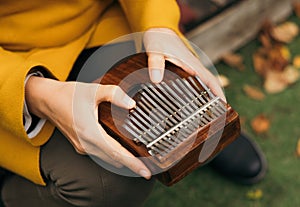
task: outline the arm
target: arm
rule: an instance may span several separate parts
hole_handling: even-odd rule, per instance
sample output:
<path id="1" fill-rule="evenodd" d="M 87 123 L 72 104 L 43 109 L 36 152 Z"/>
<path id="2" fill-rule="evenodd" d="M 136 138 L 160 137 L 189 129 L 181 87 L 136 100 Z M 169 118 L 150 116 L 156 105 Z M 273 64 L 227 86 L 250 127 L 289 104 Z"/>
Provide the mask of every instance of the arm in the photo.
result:
<path id="1" fill-rule="evenodd" d="M 162 80 L 164 72 L 165 61 L 168 61 L 180 67 L 191 75 L 198 75 L 203 81 L 214 93 L 225 101 L 226 100 L 219 82 L 216 77 L 207 70 L 196 56 L 197 56 L 186 38 L 182 34 L 179 30 L 179 26 L 180 12 L 177 4 L 175 0 L 166 0 L 162 1 L 158 0 L 120 0 L 124 12 L 133 31 L 144 31 L 144 42 L 148 57 L 149 76 L 153 82 L 158 83 Z"/>
<path id="2" fill-rule="evenodd" d="M 93 155 L 117 167 L 126 166 L 134 172 L 148 179 L 151 177 L 151 173 L 144 164 L 144 163 L 134 156 L 123 147 L 114 139 L 108 135 L 98 122 L 98 106 L 100 102 L 107 101 L 124 108 L 129 109 L 135 106 L 135 102 L 118 87 L 110 85 L 102 85 L 94 83 L 63 82 L 50 79 L 32 76 L 28 81 L 26 85 L 26 100 L 30 111 L 40 117 L 51 121 L 71 142 L 78 153 Z"/>

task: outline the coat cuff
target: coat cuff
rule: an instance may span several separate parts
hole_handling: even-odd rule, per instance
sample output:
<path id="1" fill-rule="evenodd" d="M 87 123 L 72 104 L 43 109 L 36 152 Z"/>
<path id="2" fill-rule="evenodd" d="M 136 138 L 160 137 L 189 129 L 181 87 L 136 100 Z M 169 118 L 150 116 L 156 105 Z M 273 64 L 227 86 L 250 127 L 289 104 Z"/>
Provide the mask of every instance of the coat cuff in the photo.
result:
<path id="1" fill-rule="evenodd" d="M 45 124 L 46 123 L 46 119 L 42 119 L 29 112 L 26 102 L 26 100 L 24 100 L 23 109 L 23 122 L 25 130 L 28 136 L 28 138 L 32 139 L 33 138 L 39 133 Z M 40 71 L 36 71 L 34 72 L 30 72 L 26 77 L 24 84 L 25 85 L 31 76 L 35 76 L 44 77 L 44 76 Z"/>

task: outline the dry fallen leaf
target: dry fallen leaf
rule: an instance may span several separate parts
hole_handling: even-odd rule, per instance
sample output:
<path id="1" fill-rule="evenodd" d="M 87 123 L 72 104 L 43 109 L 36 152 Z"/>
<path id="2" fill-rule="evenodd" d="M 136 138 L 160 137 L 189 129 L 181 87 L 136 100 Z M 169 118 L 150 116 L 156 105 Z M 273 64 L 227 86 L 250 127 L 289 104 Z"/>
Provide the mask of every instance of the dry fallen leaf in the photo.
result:
<path id="1" fill-rule="evenodd" d="M 289 48 L 283 43 L 288 43 L 294 39 L 299 32 L 299 28 L 296 23 L 290 22 L 286 22 L 276 26 L 270 21 L 265 21 L 262 27 L 259 39 L 263 45 L 254 53 L 252 58 L 255 72 L 262 76 L 264 82 L 264 86 L 265 90 L 269 93 L 277 93 L 282 91 L 299 79 L 299 70 L 295 70 L 296 68 L 300 68 L 300 56 L 295 58 L 291 61 L 291 54 Z M 300 3 L 295 7 L 299 6 L 299 12 L 300 10 Z"/>
<path id="2" fill-rule="evenodd" d="M 291 84 L 295 83 L 299 78 L 299 70 L 296 70 L 292 65 L 288 65 L 290 66 L 287 66 L 284 70 L 282 74 L 282 78 L 286 83 L 290 85 Z"/>
<path id="3" fill-rule="evenodd" d="M 299 27 L 295 23 L 291 22 L 285 22 L 277 26 L 275 26 L 271 32 L 272 37 L 277 41 L 285 43 L 289 43 L 298 35 L 299 31 Z"/>
<path id="4" fill-rule="evenodd" d="M 294 57 L 293 62 L 293 66 L 298 69 L 300 69 L 300 55 L 298 55 Z"/>
<path id="5" fill-rule="evenodd" d="M 255 189 L 257 190 L 252 190 L 248 191 L 246 195 L 248 199 L 254 200 L 258 200 L 262 198 L 263 196 L 263 191 L 260 189 Z"/>
<path id="6" fill-rule="evenodd" d="M 257 52 L 253 54 L 253 60 L 254 68 L 255 72 L 262 76 L 265 76 L 267 68 L 268 68 L 268 63 L 266 59 L 260 52 Z"/>
<path id="7" fill-rule="evenodd" d="M 297 144 L 296 153 L 297 157 L 300 157 L 300 139 L 299 137 Z"/>
<path id="8" fill-rule="evenodd" d="M 220 83 L 222 87 L 226 87 L 230 85 L 230 80 L 224 75 L 218 75 L 217 77 L 220 82 Z"/>
<path id="9" fill-rule="evenodd" d="M 264 33 L 263 33 L 258 36 L 260 37 L 258 37 L 263 46 L 263 47 L 268 48 L 272 47 L 272 41 L 269 35 L 268 35 Z"/>
<path id="10" fill-rule="evenodd" d="M 264 93 L 258 88 L 253 86 L 248 85 L 244 85 L 243 88 L 243 89 L 247 96 L 253 99 L 258 100 L 263 100 L 265 97 Z"/>
<path id="11" fill-rule="evenodd" d="M 223 61 L 230 66 L 236 68 L 240 70 L 244 70 L 245 68 L 244 63 L 244 59 L 241 55 L 232 53 L 228 53 L 224 55 L 223 54 L 222 59 Z"/>
<path id="12" fill-rule="evenodd" d="M 281 78 L 281 72 L 275 71 L 268 71 L 264 84 L 264 86 L 265 90 L 269 93 L 278 93 L 282 91 L 287 87 L 287 83 L 282 81 Z"/>
<path id="13" fill-rule="evenodd" d="M 269 93 L 278 93 L 282 91 L 288 86 L 296 82 L 299 78 L 299 70 L 296 70 L 293 66 L 289 66 L 285 68 L 284 71 L 268 71 L 264 84 L 264 86 L 265 90 Z"/>
<path id="14" fill-rule="evenodd" d="M 259 115 L 257 115 L 251 122 L 251 126 L 254 131 L 258 134 L 264 133 L 268 131 L 270 127 L 270 122 L 269 120 L 265 115 L 261 114 Z"/>
<path id="15" fill-rule="evenodd" d="M 271 49 L 268 52 L 268 57 L 267 57 L 269 62 L 270 68 L 271 66 L 270 70 L 281 71 L 283 71 L 285 68 L 289 63 L 289 58 L 290 60 L 288 53 L 289 55 L 289 50 L 285 47 L 277 45 L 278 46 L 275 46 Z"/>

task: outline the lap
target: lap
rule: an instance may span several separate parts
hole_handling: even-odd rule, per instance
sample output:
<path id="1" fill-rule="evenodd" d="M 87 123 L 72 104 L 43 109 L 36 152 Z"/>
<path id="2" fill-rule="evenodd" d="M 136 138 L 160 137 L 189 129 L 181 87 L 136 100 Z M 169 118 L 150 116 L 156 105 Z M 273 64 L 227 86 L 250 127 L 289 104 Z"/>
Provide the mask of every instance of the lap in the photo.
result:
<path id="1" fill-rule="evenodd" d="M 15 205 L 11 203 L 16 203 L 15 206 L 20 206 L 22 201 L 22 206 L 27 206 L 25 199 L 29 206 L 40 206 L 45 205 L 50 206 L 119 206 L 121 202 L 125 206 L 140 206 L 151 190 L 153 185 L 153 180 L 148 181 L 143 178 L 131 177 L 122 176 L 108 171 L 97 164 L 88 156 L 78 154 L 73 147 L 63 135 L 57 129 L 50 140 L 41 148 L 41 169 L 47 183 L 46 187 L 38 186 L 16 175 L 10 176 L 5 180 L 2 195 L 4 201 L 11 204 L 10 207 Z"/>

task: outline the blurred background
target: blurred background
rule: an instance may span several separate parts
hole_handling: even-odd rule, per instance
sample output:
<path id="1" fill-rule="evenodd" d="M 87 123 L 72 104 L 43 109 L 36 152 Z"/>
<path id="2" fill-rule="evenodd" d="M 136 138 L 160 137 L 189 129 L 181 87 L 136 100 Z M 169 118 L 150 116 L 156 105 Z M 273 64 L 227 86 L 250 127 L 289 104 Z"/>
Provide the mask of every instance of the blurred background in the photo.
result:
<path id="1" fill-rule="evenodd" d="M 300 16 L 300 2 L 291 0 L 179 0 L 182 16 L 180 28 L 188 38 L 192 42 L 205 52 L 214 63 L 219 73 L 219 77 L 224 87 L 227 100 L 234 109 L 240 114 L 242 130 L 256 141 L 265 153 L 268 163 L 268 171 L 264 180 L 255 185 L 245 186 L 234 183 L 214 172 L 208 165 L 197 169 L 174 186 L 166 187 L 157 182 L 152 194 L 145 204 L 145 207 L 164 207 L 168 206 L 177 207 L 187 206 L 194 207 L 198 206 L 213 207 L 300 207 L 300 199 L 299 195 L 300 187 L 300 93 L 299 71 L 300 67 L 300 38 L 299 34 Z"/>

